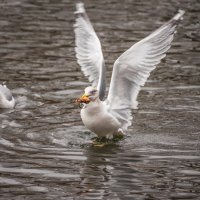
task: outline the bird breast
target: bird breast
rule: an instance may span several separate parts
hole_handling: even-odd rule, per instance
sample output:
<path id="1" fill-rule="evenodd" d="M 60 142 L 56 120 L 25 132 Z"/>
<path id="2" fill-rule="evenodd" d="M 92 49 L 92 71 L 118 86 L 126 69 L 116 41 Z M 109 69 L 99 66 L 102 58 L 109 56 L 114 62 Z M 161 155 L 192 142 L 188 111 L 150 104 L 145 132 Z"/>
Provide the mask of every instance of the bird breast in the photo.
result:
<path id="1" fill-rule="evenodd" d="M 90 103 L 86 105 L 86 107 L 81 110 L 81 117 L 84 124 L 87 128 L 101 137 L 105 136 L 108 134 L 113 134 L 118 131 L 119 127 L 120 129 L 120 124 L 118 120 L 107 111 L 104 105 L 101 101 L 97 102 L 90 102 Z"/>

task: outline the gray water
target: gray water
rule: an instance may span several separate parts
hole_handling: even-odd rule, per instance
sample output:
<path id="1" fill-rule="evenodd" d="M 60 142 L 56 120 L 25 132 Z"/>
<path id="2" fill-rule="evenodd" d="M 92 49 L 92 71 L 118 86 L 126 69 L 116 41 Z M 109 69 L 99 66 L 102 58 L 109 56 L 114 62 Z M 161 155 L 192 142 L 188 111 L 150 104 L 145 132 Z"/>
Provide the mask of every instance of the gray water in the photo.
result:
<path id="1" fill-rule="evenodd" d="M 6 81 L 17 101 L 15 110 L 0 110 L 0 153 L 1 157 L 0 168 L 0 200 L 20 200 L 24 199 L 33 200 L 73 200 L 92 199 L 123 200 L 134 199 L 138 200 L 169 199 L 200 199 L 200 33 L 200 4 L 198 0 L 165 0 L 161 1 L 151 0 L 136 1 L 132 0 L 89 0 L 85 1 L 88 14 L 101 41 L 108 70 L 106 78 L 110 79 L 112 66 L 117 57 L 135 42 L 146 36 L 173 16 L 179 8 L 185 9 L 186 13 L 180 25 L 171 49 L 167 56 L 151 75 L 139 96 L 139 109 L 133 111 L 134 117 L 133 126 L 129 128 L 128 136 L 122 141 L 99 147 L 91 146 L 91 140 L 95 135 L 89 132 L 82 124 L 79 113 L 80 109 L 72 103 L 73 99 L 79 97 L 88 83 L 76 62 L 74 50 L 74 35 L 72 26 L 74 22 L 74 2 L 69 0 L 0 0 L 0 81 Z"/>

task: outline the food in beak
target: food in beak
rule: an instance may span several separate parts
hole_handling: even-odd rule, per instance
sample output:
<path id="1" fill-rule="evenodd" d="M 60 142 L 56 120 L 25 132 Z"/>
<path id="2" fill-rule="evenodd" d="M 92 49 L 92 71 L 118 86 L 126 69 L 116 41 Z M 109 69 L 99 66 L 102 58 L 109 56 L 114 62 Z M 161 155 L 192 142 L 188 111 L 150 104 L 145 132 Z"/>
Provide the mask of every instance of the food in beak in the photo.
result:
<path id="1" fill-rule="evenodd" d="M 79 98 L 75 100 L 75 103 L 81 104 L 82 103 L 88 104 L 90 101 L 89 97 L 86 95 L 84 95 Z"/>

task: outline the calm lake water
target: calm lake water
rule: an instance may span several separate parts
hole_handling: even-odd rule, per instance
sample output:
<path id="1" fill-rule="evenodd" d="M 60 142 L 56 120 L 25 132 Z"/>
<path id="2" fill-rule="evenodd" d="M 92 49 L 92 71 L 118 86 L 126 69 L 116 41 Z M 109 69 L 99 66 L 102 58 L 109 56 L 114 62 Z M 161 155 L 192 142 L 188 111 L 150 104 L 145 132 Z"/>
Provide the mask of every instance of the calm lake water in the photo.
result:
<path id="1" fill-rule="evenodd" d="M 91 146 L 90 141 L 95 136 L 83 126 L 79 115 L 80 109 L 70 102 L 81 94 L 88 83 L 76 62 L 74 50 L 74 35 L 73 31 L 74 15 L 74 1 L 66 0 L 0 0 L 0 81 L 6 81 L 8 86 L 12 90 L 17 102 L 15 110 L 0 110 L 0 200 L 7 200 L 85 200 L 94 199 L 121 200 L 200 199 L 200 23 L 200 2 L 196 0 L 144 0 L 140 1 L 134 0 L 85 0 L 88 14 L 102 43 L 106 64 L 108 69 L 107 76 L 110 80 L 112 66 L 117 57 L 134 43 L 146 36 L 173 16 L 179 8 L 185 9 L 186 13 L 180 25 L 171 49 L 167 56 L 152 74 L 139 96 L 139 109 L 134 111 L 134 121 L 126 138 L 118 143 L 99 147 Z"/>

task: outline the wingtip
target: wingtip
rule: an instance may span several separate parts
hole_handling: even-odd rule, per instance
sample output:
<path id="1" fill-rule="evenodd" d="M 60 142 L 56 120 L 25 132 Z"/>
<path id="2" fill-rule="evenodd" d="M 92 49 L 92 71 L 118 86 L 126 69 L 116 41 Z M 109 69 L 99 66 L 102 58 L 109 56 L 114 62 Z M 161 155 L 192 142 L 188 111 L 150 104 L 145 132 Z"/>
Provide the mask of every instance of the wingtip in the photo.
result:
<path id="1" fill-rule="evenodd" d="M 83 2 L 80 2 L 76 3 L 76 11 L 74 13 L 76 14 L 85 13 L 84 3 Z"/>
<path id="2" fill-rule="evenodd" d="M 178 12 L 174 17 L 175 20 L 182 20 L 183 18 L 183 14 L 184 16 L 185 11 L 181 9 L 179 9 Z"/>

